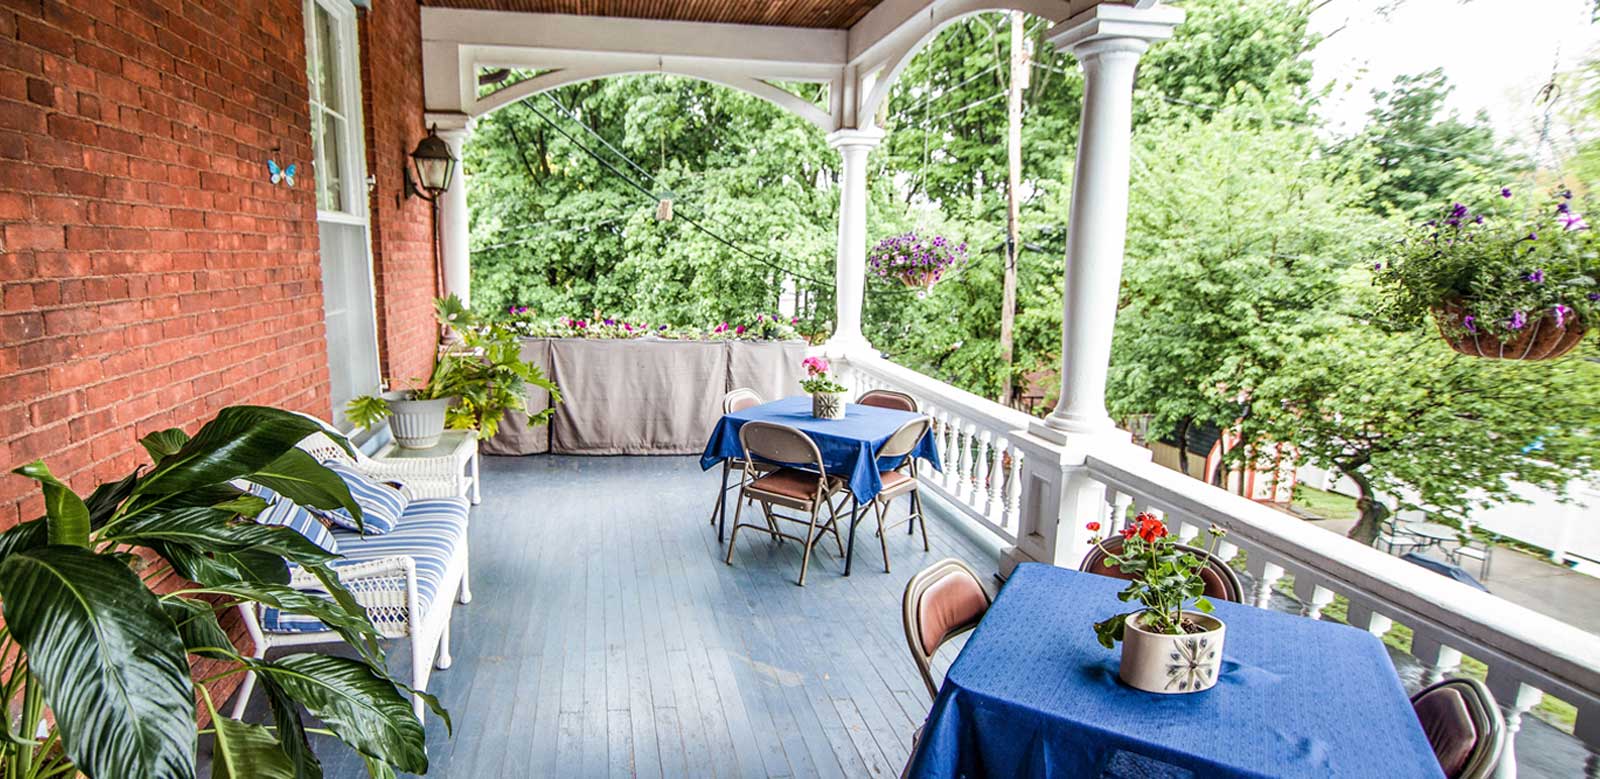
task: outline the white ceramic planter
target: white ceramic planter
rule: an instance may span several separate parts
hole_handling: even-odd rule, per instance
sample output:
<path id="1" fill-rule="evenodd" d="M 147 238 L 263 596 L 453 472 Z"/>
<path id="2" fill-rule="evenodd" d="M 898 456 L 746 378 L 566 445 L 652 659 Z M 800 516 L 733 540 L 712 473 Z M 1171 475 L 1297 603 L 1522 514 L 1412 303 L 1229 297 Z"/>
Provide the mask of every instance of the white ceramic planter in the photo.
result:
<path id="1" fill-rule="evenodd" d="M 845 397 L 843 393 L 812 393 L 813 405 L 813 416 L 822 419 L 843 419 L 845 415 Z"/>
<path id="2" fill-rule="evenodd" d="M 426 400 L 414 400 L 409 398 L 409 393 L 389 393 L 384 396 L 390 407 L 391 432 L 400 447 L 415 449 L 426 449 L 437 445 L 445 427 L 446 411 L 454 398 Z"/>
<path id="3" fill-rule="evenodd" d="M 1168 694 L 1199 692 L 1216 685 L 1221 666 L 1225 624 L 1211 615 L 1187 611 L 1182 614 L 1198 625 L 1208 628 L 1205 632 L 1180 635 L 1150 632 L 1140 627 L 1138 618 L 1130 618 L 1125 626 L 1119 676 L 1128 685 L 1148 692 Z"/>

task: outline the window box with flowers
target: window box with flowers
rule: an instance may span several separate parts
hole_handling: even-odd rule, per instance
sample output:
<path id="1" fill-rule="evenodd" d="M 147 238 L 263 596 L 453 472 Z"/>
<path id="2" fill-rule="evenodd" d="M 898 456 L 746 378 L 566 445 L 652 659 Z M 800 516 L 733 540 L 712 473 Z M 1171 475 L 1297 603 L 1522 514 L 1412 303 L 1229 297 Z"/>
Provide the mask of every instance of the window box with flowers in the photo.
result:
<path id="1" fill-rule="evenodd" d="M 1143 512 L 1120 533 L 1122 544 L 1119 550 L 1108 549 L 1098 534 L 1092 539 L 1108 563 L 1131 581 L 1118 596 L 1121 601 L 1141 603 L 1142 608 L 1114 616 L 1093 626 L 1100 643 L 1109 649 L 1122 641 L 1119 677 L 1131 687 L 1153 693 L 1193 693 L 1214 687 L 1220 673 L 1225 624 L 1211 613 L 1214 607 L 1204 595 L 1206 583 L 1202 573 L 1225 531 L 1216 526 L 1210 527 L 1211 547 L 1203 551 L 1180 544 L 1158 517 Z M 1100 523 L 1091 521 L 1087 526 L 1091 533 L 1099 533 Z"/>
<path id="2" fill-rule="evenodd" d="M 1414 326 L 1431 314 L 1443 338 L 1459 353 L 1480 357 L 1533 360 L 1558 358 L 1576 347 L 1600 311 L 1600 244 L 1576 208 L 1571 191 L 1525 206 L 1518 206 L 1512 188 L 1501 188 L 1496 205 L 1476 212 L 1459 202 L 1393 244 L 1386 258 L 1374 264 L 1376 284 L 1389 293 L 1381 312 L 1397 326 Z M 1519 208 L 1525 216 L 1508 213 Z"/>

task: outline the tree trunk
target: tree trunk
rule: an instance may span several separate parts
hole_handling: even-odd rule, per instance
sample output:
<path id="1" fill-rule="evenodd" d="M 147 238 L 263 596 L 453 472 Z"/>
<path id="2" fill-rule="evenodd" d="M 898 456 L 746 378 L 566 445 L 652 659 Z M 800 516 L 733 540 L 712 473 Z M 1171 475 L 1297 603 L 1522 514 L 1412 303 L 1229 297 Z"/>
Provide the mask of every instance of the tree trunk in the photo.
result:
<path id="1" fill-rule="evenodd" d="M 1375 540 L 1383 524 L 1389 517 L 1390 511 L 1376 496 L 1369 479 L 1358 471 L 1340 468 L 1340 472 L 1352 479 L 1358 487 L 1357 507 L 1359 512 L 1358 523 L 1348 532 L 1347 537 L 1370 546 Z"/>
<path id="2" fill-rule="evenodd" d="M 1020 191 L 1022 168 L 1021 130 L 1022 114 L 1022 93 L 1027 84 L 1028 65 L 1024 42 L 1024 14 L 1018 10 L 1010 13 L 1010 73 L 1008 91 L 1008 229 L 1004 258 L 1002 313 L 1000 335 L 1000 353 L 1003 372 L 999 403 L 1010 406 L 1014 398 L 1013 364 L 1014 360 L 1014 330 L 1017 289 L 1017 260 L 1021 248 L 1020 233 Z"/>
<path id="3" fill-rule="evenodd" d="M 1179 471 L 1185 475 L 1189 476 L 1187 438 L 1188 432 L 1192 422 L 1192 418 L 1186 417 L 1180 421 L 1177 429 L 1178 457 Z"/>

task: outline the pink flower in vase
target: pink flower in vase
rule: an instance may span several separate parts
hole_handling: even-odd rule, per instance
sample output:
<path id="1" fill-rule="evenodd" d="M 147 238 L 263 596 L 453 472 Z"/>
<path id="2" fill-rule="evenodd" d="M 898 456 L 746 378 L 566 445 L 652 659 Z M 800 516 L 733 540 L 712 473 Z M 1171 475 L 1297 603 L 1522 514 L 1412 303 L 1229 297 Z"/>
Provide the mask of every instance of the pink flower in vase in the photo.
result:
<path id="1" fill-rule="evenodd" d="M 819 357 L 808 357 L 802 361 L 802 366 L 806 368 L 808 376 L 814 377 L 820 374 L 824 374 L 830 369 L 830 365 L 827 360 Z"/>

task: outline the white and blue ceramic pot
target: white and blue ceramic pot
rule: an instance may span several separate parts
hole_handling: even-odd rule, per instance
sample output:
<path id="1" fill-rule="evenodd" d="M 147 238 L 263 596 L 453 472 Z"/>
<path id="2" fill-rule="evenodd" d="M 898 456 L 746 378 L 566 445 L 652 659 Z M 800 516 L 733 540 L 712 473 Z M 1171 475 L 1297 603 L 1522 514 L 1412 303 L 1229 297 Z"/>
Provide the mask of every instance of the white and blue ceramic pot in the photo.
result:
<path id="1" fill-rule="evenodd" d="M 1142 627 L 1143 614 L 1129 618 L 1125 625 L 1119 676 L 1129 686 L 1152 693 L 1173 694 L 1199 692 L 1210 688 L 1216 684 L 1221 669 L 1225 624 L 1214 616 L 1186 611 L 1181 614 L 1188 622 L 1199 628 L 1200 632 L 1173 634 L 1153 632 Z"/>

